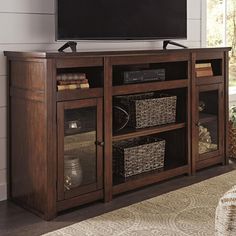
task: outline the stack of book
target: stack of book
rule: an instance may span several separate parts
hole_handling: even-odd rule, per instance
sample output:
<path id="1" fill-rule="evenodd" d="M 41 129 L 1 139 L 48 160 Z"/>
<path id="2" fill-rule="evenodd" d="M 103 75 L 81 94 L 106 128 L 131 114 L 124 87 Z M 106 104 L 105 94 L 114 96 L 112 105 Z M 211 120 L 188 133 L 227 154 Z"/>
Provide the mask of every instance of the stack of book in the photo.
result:
<path id="1" fill-rule="evenodd" d="M 58 91 L 64 90 L 68 90 L 81 89 L 89 88 L 89 85 L 88 80 L 85 73 L 64 73 L 66 74 L 61 74 L 57 75 L 57 87 Z"/>
<path id="2" fill-rule="evenodd" d="M 209 76 L 213 76 L 213 72 L 212 68 L 211 63 L 199 63 L 195 64 L 195 67 L 196 77 L 202 77 Z"/>

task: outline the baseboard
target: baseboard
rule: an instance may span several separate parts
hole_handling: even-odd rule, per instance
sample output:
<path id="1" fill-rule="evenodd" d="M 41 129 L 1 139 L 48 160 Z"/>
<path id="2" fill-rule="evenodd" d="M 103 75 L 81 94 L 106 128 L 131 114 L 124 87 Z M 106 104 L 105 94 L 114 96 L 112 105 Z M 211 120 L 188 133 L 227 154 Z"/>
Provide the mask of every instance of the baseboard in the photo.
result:
<path id="1" fill-rule="evenodd" d="M 6 200 L 7 198 L 7 184 L 6 183 L 2 183 L 1 185 L 0 183 L 0 201 Z"/>

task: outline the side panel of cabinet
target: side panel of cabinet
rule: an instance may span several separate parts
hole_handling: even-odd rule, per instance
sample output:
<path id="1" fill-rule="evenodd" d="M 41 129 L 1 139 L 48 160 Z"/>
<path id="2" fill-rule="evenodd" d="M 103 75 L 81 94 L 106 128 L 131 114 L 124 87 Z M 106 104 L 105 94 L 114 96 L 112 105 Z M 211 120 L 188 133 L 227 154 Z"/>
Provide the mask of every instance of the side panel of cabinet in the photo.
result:
<path id="1" fill-rule="evenodd" d="M 59 201 L 67 199 L 99 190 L 103 188 L 103 113 L 102 98 L 97 98 L 95 99 L 89 99 L 67 102 L 62 102 L 57 104 L 58 136 L 58 171 L 57 175 L 58 181 L 57 195 Z M 76 174 L 71 177 L 70 174 L 74 171 Z"/>
<path id="2" fill-rule="evenodd" d="M 44 90 L 46 86 L 46 75 L 45 60 L 24 61 L 18 60 L 20 61 L 11 61 L 10 72 L 10 96 L 9 103 L 11 116 L 9 121 L 10 135 L 9 140 L 10 146 L 9 169 L 10 167 L 9 182 L 9 197 L 42 217 L 47 218 L 47 184 L 48 180 L 47 171 L 47 121 L 46 102 L 47 102 Z"/>

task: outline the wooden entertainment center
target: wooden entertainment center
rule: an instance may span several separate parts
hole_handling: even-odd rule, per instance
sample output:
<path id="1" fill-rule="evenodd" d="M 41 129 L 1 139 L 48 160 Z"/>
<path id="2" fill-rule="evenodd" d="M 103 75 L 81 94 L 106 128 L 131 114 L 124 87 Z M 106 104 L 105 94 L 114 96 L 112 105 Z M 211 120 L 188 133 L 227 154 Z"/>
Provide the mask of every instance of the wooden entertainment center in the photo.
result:
<path id="1" fill-rule="evenodd" d="M 9 86 L 8 115 L 9 124 L 8 129 L 9 140 L 8 171 L 8 198 L 28 209 L 47 220 L 53 219 L 60 212 L 67 209 L 98 200 L 111 201 L 114 196 L 132 190 L 185 174 L 191 175 L 200 169 L 218 164 L 227 164 L 228 78 L 228 52 L 231 48 L 201 48 L 199 49 L 185 49 L 138 51 L 60 53 L 56 52 L 5 52 L 8 63 Z M 136 129 L 129 126 L 115 132 L 114 100 L 118 97 L 124 97 L 131 94 L 140 94 L 154 92 L 177 97 L 176 112 L 176 121 L 167 124 Z M 115 175 L 113 156 L 114 152 L 113 147 L 114 143 L 139 137 L 155 137 L 165 140 L 164 167 L 122 179 Z M 165 73 L 165 80 L 126 84 L 122 82 L 124 71 L 138 71 L 147 69 L 163 69 Z M 57 90 L 57 77 L 72 73 L 85 74 L 90 86 L 88 89 Z M 213 74 L 200 75 L 196 76 L 196 70 L 200 70 L 202 64 L 208 66 Z M 70 149 L 76 150 L 78 156 L 77 160 L 71 157 Z M 73 169 L 74 176 L 66 176 Z M 77 185 L 73 186 L 72 178 L 75 178 Z"/>

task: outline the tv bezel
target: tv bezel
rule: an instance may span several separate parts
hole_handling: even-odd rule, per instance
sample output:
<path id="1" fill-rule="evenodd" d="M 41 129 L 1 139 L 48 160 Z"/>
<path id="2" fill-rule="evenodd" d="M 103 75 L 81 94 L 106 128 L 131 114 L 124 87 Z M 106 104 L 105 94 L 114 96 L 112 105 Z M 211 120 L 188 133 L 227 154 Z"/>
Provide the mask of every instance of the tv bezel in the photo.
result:
<path id="1" fill-rule="evenodd" d="M 77 38 L 64 38 L 62 39 L 58 37 L 58 1 L 60 0 L 55 0 L 55 39 L 57 42 L 76 41 L 98 41 L 96 40 L 103 41 L 126 41 L 124 40 L 131 41 L 152 41 L 173 39 L 186 40 L 187 38 L 187 0 L 185 0 L 186 4 L 185 14 L 186 16 L 185 27 L 186 31 L 186 35 L 182 37 L 167 37 L 169 38 L 163 37 L 95 37 Z"/>

